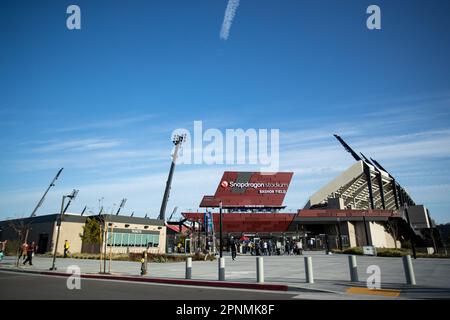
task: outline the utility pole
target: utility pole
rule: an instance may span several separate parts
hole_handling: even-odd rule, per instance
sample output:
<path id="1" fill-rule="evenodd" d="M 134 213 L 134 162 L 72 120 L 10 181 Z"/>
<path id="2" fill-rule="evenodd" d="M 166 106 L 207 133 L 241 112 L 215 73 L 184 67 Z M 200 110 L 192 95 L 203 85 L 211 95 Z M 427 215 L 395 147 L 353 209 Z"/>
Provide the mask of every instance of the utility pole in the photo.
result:
<path id="1" fill-rule="evenodd" d="M 220 248 L 219 250 L 220 254 L 220 258 L 222 258 L 223 252 L 223 245 L 222 228 L 222 202 L 220 202 L 219 206 L 220 210 L 219 215 L 219 227 L 220 239 L 219 244 Z"/>
<path id="2" fill-rule="evenodd" d="M 53 257 L 52 266 L 49 270 L 55 270 L 57 269 L 55 265 L 57 250 L 60 234 L 60 230 L 63 217 L 64 213 L 64 203 L 66 198 L 68 198 L 71 200 L 75 199 L 79 191 L 74 189 L 70 195 L 64 195 L 62 198 L 61 209 L 60 214 L 58 218 L 57 225 L 57 234 L 54 251 Z"/>
<path id="3" fill-rule="evenodd" d="M 109 264 L 109 269 L 108 273 L 110 274 L 111 273 L 111 269 L 112 253 L 112 249 L 115 244 L 114 239 L 114 235 L 113 231 L 114 225 L 111 221 L 109 224 L 111 232 L 110 233 L 110 239 L 111 239 L 110 243 L 110 247 Z"/>
<path id="4" fill-rule="evenodd" d="M 179 149 L 181 146 L 182 142 L 186 139 L 186 135 L 184 134 L 182 135 L 175 135 L 172 141 L 175 145 L 175 149 L 173 155 L 170 169 L 163 198 L 160 210 L 159 219 L 160 219 L 165 221 L 165 213 L 169 196 L 174 171 L 178 154 Z"/>
<path id="5" fill-rule="evenodd" d="M 108 227 L 107 218 L 107 214 L 105 214 L 104 217 L 104 242 L 103 246 L 104 246 L 103 272 L 106 273 L 106 269 L 107 251 L 108 233 Z"/>

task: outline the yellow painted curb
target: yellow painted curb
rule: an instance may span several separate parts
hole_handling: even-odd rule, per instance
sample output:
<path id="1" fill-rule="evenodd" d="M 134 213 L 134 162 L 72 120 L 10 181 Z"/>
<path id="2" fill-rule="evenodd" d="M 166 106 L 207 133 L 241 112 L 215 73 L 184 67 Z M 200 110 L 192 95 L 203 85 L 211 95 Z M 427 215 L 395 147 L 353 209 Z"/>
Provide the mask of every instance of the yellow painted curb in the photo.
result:
<path id="1" fill-rule="evenodd" d="M 345 291 L 349 294 L 360 294 L 373 295 L 377 295 L 393 297 L 398 297 L 400 294 L 400 290 L 382 289 L 372 289 L 360 287 L 350 287 Z"/>

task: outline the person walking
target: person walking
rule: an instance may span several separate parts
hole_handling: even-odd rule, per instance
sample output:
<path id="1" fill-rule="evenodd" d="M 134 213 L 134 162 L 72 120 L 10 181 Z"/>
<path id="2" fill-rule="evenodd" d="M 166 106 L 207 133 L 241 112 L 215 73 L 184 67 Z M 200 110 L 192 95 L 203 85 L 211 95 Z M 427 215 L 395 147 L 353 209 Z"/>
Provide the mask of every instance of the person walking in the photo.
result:
<path id="1" fill-rule="evenodd" d="M 255 254 L 254 249 L 254 243 L 252 242 L 249 243 L 250 249 L 250 254 L 253 256 Z"/>
<path id="2" fill-rule="evenodd" d="M 234 237 L 232 236 L 230 240 L 231 251 L 232 255 L 232 260 L 234 261 L 237 255 L 236 249 L 237 251 L 236 243 Z"/>
<path id="3" fill-rule="evenodd" d="M 301 255 L 303 254 L 303 245 L 301 240 L 300 239 L 297 243 L 298 250 L 298 254 Z"/>
<path id="4" fill-rule="evenodd" d="M 70 245 L 68 241 L 69 240 L 65 240 L 64 245 L 64 258 L 67 258 L 68 257 L 69 247 L 70 249 Z"/>
<path id="5" fill-rule="evenodd" d="M 27 250 L 28 244 L 25 242 L 24 242 L 21 247 L 21 250 L 19 254 L 19 261 L 21 257 L 22 259 L 23 257 L 23 262 L 26 258 L 27 254 Z"/>
<path id="6" fill-rule="evenodd" d="M 273 248 L 272 241 L 273 240 L 269 240 L 267 246 L 268 244 L 268 252 L 269 256 L 271 256 Z"/>
<path id="7" fill-rule="evenodd" d="M 210 248 L 209 243 L 206 243 L 206 246 L 204 250 L 204 261 L 206 261 L 209 257 L 211 253 L 210 252 Z"/>
<path id="8" fill-rule="evenodd" d="M 34 254 L 35 250 L 35 243 L 34 241 L 29 245 L 27 246 L 27 250 L 25 262 L 24 260 L 23 265 L 25 265 L 28 261 L 29 263 L 29 265 L 32 266 L 32 258 Z"/>
<path id="9" fill-rule="evenodd" d="M 264 255 L 265 255 L 269 254 L 267 253 L 268 247 L 267 241 L 264 241 L 263 244 Z"/>

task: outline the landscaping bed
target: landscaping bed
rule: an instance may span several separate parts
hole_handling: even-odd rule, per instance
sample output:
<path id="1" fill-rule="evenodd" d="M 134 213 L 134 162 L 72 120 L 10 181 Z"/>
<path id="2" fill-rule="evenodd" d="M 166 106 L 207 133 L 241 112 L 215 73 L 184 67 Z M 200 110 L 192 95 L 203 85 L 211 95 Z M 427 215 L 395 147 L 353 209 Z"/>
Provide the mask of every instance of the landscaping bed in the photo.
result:
<path id="1" fill-rule="evenodd" d="M 380 248 L 376 248 L 377 256 L 384 257 L 400 257 L 408 255 L 412 255 L 412 251 L 409 249 L 402 249 Z M 353 247 L 342 250 L 334 249 L 331 250 L 333 253 L 340 254 L 363 255 L 363 251 L 362 247 Z M 416 256 L 419 258 L 450 258 L 450 255 L 440 254 L 429 254 L 421 252 L 417 252 Z"/>
<path id="2" fill-rule="evenodd" d="M 187 257 L 192 257 L 193 261 L 205 261 L 205 254 L 198 253 L 191 255 L 162 254 L 149 253 L 147 256 L 148 262 L 162 263 L 171 262 L 181 262 L 186 261 Z M 142 257 L 142 253 L 131 253 L 127 254 L 112 254 L 111 260 L 118 261 L 128 261 L 139 262 Z M 101 255 L 97 254 L 76 253 L 69 255 L 69 258 L 78 259 L 88 259 L 99 260 Z M 37 256 L 48 257 L 53 257 L 53 254 L 49 253 L 44 254 L 40 254 Z M 214 255 L 209 255 L 206 260 L 211 261 L 216 259 Z M 59 258 L 63 258 L 63 254 L 58 254 L 57 257 Z M 107 255 L 107 260 L 109 260 L 109 255 Z"/>

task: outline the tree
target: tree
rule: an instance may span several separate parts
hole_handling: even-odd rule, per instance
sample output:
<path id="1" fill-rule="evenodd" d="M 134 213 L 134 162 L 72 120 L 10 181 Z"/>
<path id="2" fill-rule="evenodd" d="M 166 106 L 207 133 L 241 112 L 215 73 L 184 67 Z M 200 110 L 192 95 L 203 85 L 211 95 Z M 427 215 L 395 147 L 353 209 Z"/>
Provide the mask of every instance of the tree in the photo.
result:
<path id="1" fill-rule="evenodd" d="M 15 242 L 16 248 L 13 248 L 17 253 L 16 267 L 20 266 L 19 265 L 20 256 L 21 256 L 22 245 L 27 239 L 29 228 L 30 227 L 28 223 L 25 223 L 25 221 L 22 217 L 18 219 L 10 220 L 8 224 L 8 227 L 16 233 L 17 237 L 16 241 L 13 242 L 13 246 Z"/>
<path id="2" fill-rule="evenodd" d="M 79 235 L 83 242 L 92 245 L 91 249 L 93 250 L 94 246 L 101 243 L 101 235 L 102 237 L 101 227 L 99 222 L 98 219 L 92 218 L 88 218 L 85 223 L 83 227 L 83 233 Z"/>
<path id="3" fill-rule="evenodd" d="M 387 222 L 387 224 L 386 228 L 389 233 L 391 233 L 392 236 L 394 240 L 395 249 L 397 249 L 397 241 L 399 238 L 399 219 L 395 218 L 389 218 Z"/>

